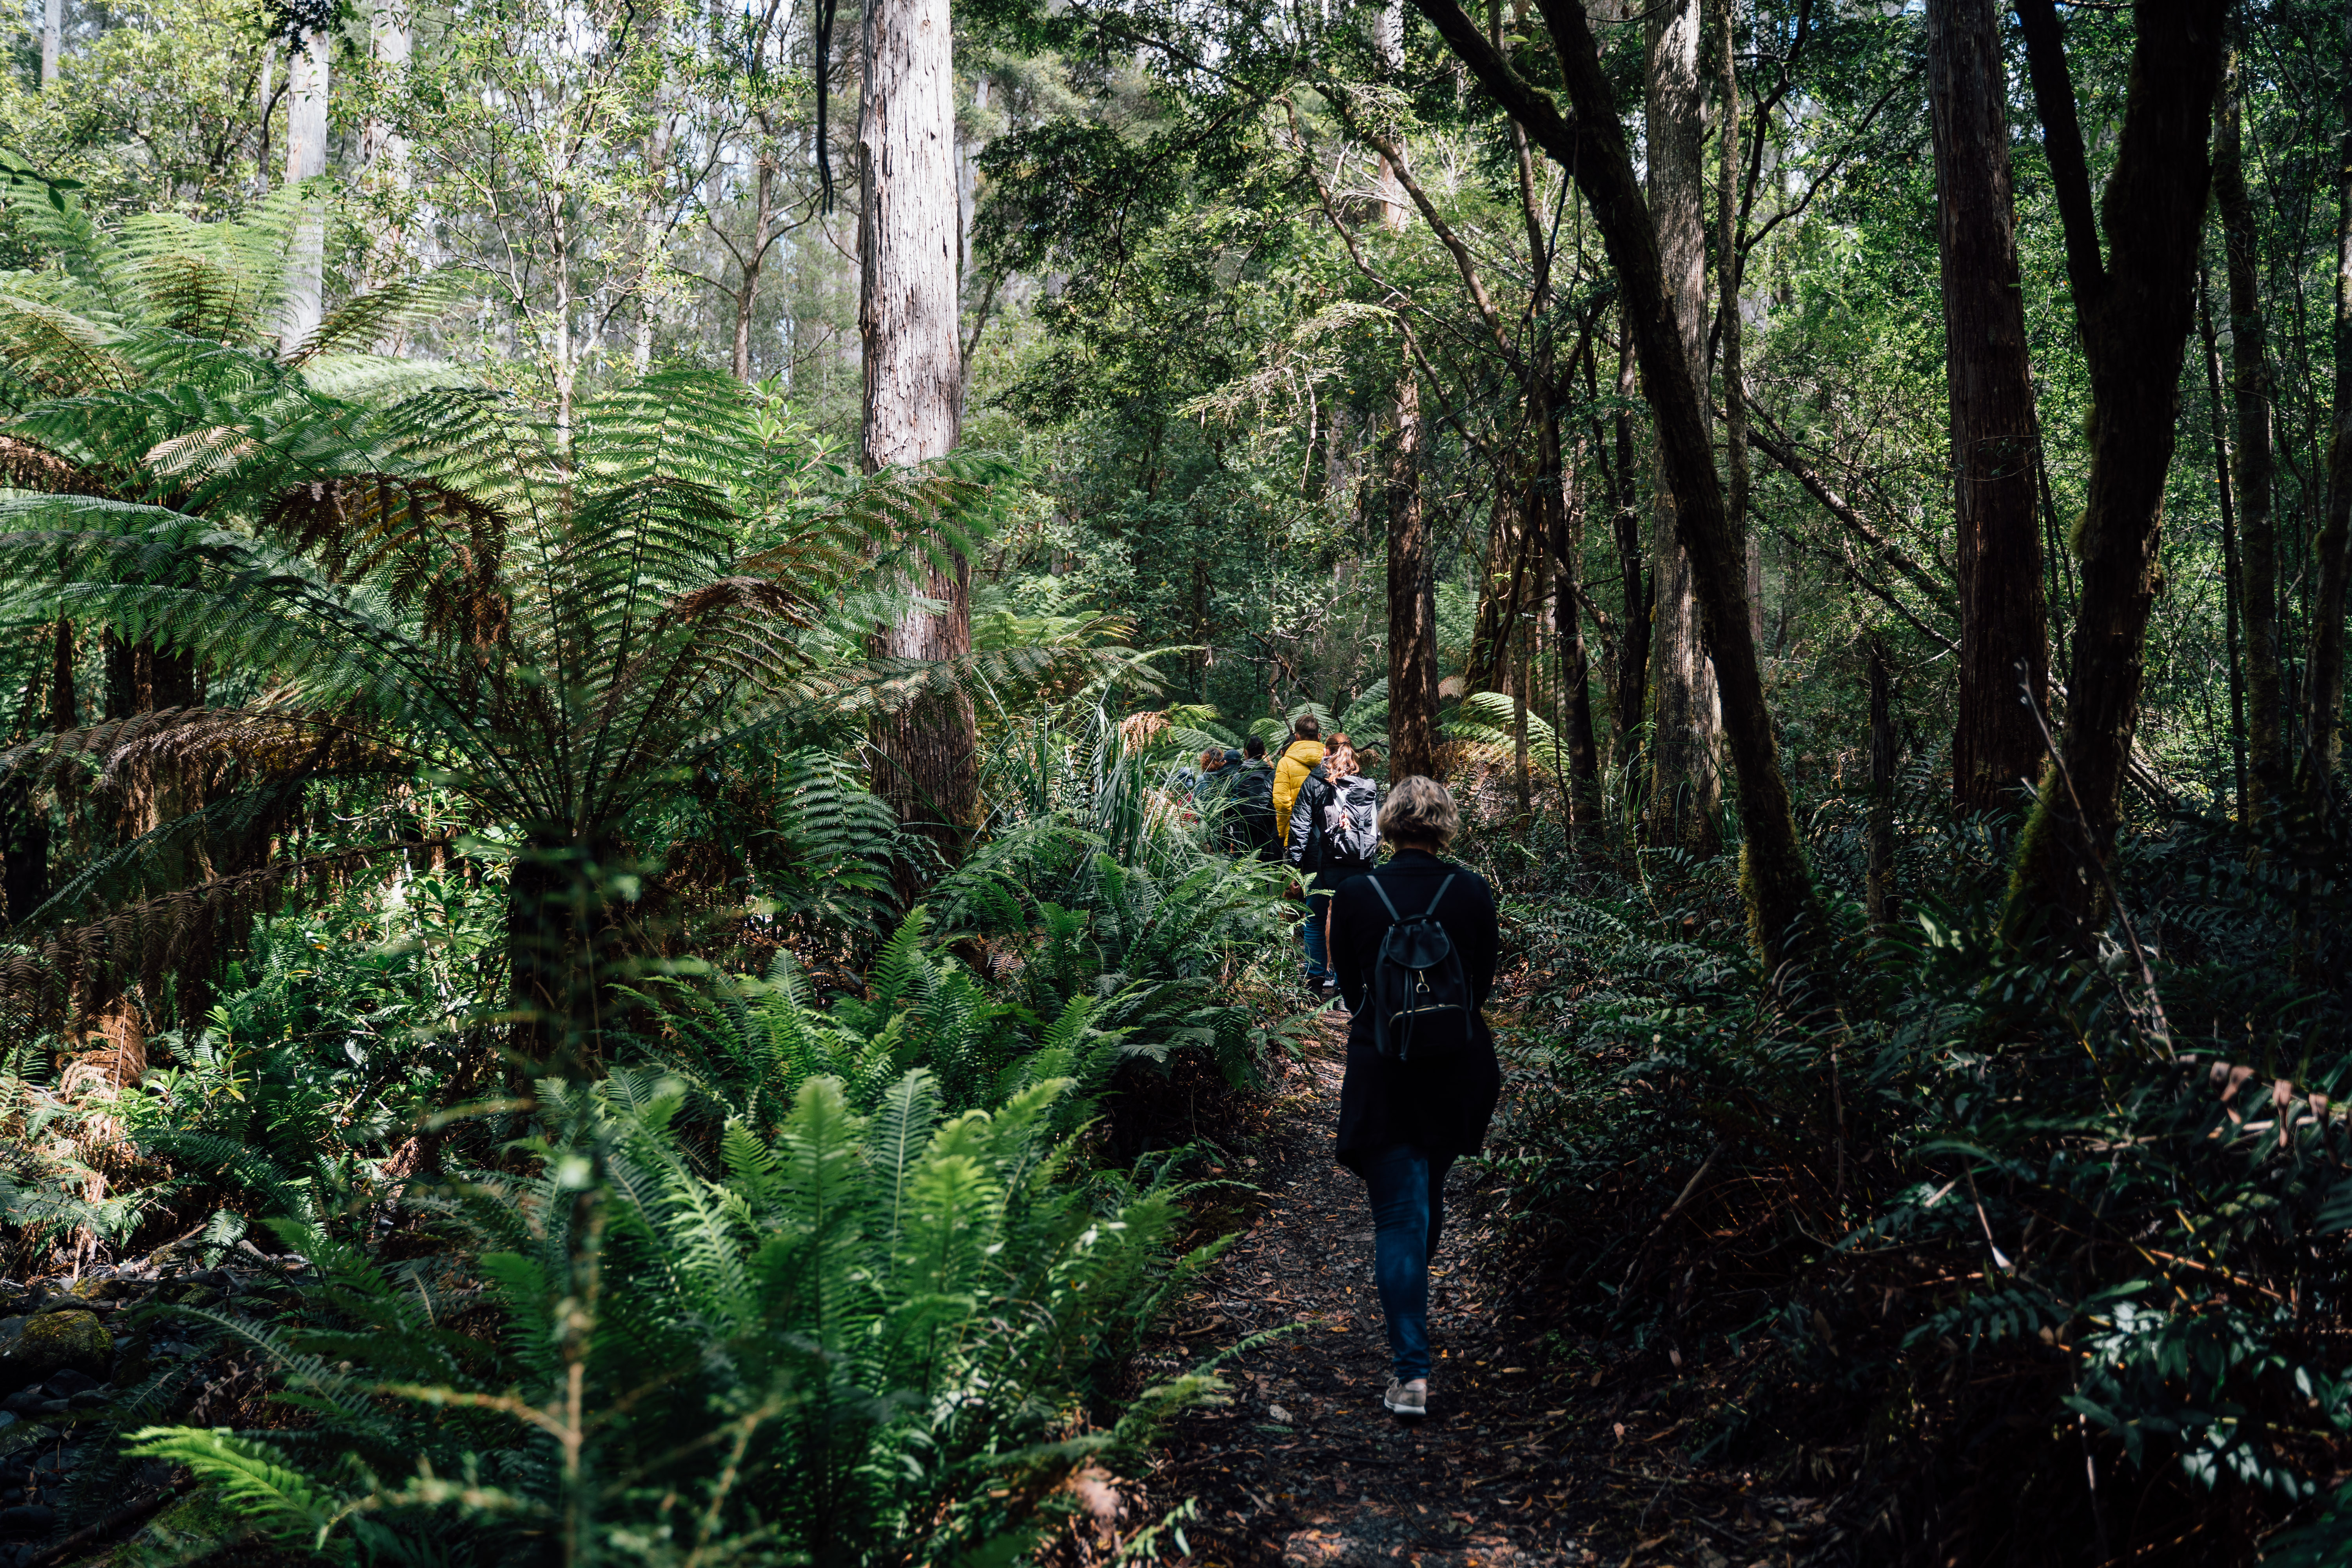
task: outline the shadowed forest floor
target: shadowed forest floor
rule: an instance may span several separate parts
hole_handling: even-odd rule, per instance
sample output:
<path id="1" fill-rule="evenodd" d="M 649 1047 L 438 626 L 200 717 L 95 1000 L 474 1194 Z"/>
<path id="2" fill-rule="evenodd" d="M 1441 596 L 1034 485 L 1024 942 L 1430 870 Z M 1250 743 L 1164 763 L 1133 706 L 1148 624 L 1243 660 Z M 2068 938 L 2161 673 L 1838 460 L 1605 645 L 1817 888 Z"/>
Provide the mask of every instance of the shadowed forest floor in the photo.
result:
<path id="1" fill-rule="evenodd" d="M 1360 1180 L 1330 1158 L 1344 1057 L 1344 1014 L 1332 1017 L 1253 1125 L 1226 1142 L 1241 1153 L 1233 1205 L 1203 1218 L 1240 1237 L 1135 1358 L 1136 1386 L 1160 1380 L 1245 1336 L 1286 1328 L 1281 1336 L 1223 1363 L 1233 1399 L 1183 1416 L 1118 1530 L 1129 1562 L 1145 1557 L 1211 1564 L 1420 1563 L 1431 1568 L 1539 1563 L 1733 1568 L 1806 1563 L 1840 1535 L 1814 1498 L 1766 1495 L 1739 1473 L 1688 1464 L 1676 1444 L 1713 1380 L 1699 1366 L 1663 1386 L 1630 1364 L 1621 1373 L 1591 1342 L 1551 1343 L 1549 1323 L 1514 1313 L 1501 1237 L 1479 1215 L 1477 1166 L 1457 1165 L 1448 1181 L 1448 1226 L 1433 1276 L 1433 1339 L 1440 1355 L 1427 1418 L 1406 1423 L 1382 1410 L 1389 1352 L 1371 1270 L 1373 1231 Z"/>

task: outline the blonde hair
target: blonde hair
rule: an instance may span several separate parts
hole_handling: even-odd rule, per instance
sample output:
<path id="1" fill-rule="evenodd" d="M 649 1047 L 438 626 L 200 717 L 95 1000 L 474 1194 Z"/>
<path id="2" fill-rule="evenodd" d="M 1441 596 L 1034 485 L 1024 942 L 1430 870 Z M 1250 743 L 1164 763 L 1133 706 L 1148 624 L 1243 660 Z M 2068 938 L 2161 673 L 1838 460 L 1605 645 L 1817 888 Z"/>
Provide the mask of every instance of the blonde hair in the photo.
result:
<path id="1" fill-rule="evenodd" d="M 1381 838 L 1394 847 L 1427 848 L 1440 852 L 1449 846 L 1460 829 L 1459 809 L 1445 785 L 1424 775 L 1409 775 L 1393 783 L 1380 808 L 1378 826 Z"/>
<path id="2" fill-rule="evenodd" d="M 1345 733 L 1333 735 L 1327 744 L 1325 762 L 1328 776 L 1335 780 L 1352 775 L 1360 771 L 1353 746 Z"/>

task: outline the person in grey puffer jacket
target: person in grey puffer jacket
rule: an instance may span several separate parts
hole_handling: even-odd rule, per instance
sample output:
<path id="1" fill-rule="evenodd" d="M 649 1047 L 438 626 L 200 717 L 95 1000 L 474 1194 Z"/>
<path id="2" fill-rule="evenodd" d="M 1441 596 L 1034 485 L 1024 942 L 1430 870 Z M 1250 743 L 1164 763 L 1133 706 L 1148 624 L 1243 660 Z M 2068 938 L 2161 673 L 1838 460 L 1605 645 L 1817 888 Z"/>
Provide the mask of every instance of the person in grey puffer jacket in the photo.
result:
<path id="1" fill-rule="evenodd" d="M 1287 861 L 1308 877 L 1308 909 L 1302 934 L 1305 949 L 1305 981 L 1311 990 L 1335 991 L 1337 979 L 1328 957 L 1328 924 L 1331 893 L 1344 881 L 1370 868 L 1377 852 L 1379 793 L 1373 782 L 1360 772 L 1352 745 L 1345 735 L 1333 736 L 1326 756 L 1308 774 L 1292 808 Z"/>

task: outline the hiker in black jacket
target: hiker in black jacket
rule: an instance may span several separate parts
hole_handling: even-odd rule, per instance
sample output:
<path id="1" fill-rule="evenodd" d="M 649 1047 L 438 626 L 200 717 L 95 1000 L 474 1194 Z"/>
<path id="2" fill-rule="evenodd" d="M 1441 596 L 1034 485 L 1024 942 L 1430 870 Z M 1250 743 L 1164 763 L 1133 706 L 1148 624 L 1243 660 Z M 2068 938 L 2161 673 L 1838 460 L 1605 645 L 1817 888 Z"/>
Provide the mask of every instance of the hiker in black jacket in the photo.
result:
<path id="1" fill-rule="evenodd" d="M 1499 1096 L 1500 1079 L 1491 1035 L 1482 1016 L 1473 1016 L 1467 1049 L 1401 1061 L 1381 1056 L 1367 995 L 1392 917 L 1412 917 L 1432 910 L 1459 954 L 1473 1005 L 1482 1006 L 1492 988 L 1500 945 L 1494 895 L 1483 878 L 1441 857 L 1458 829 L 1458 809 L 1444 784 L 1414 775 L 1393 784 L 1380 812 L 1380 837 L 1394 852 L 1390 861 L 1339 886 L 1332 899 L 1330 956 L 1351 1021 L 1338 1125 L 1337 1159 L 1366 1180 L 1376 1226 L 1376 1279 L 1387 1322 L 1394 1371 L 1383 1404 L 1401 1416 L 1425 1415 L 1432 1363 L 1428 1327 L 1428 1268 L 1442 1236 L 1444 1179 L 1454 1160 L 1479 1149 Z"/>
<path id="2" fill-rule="evenodd" d="M 1230 853 L 1273 859 L 1278 843 L 1273 806 L 1274 768 L 1265 759 L 1266 742 L 1260 736 L 1251 735 L 1244 742 L 1242 759 L 1231 783 L 1225 786 Z"/>

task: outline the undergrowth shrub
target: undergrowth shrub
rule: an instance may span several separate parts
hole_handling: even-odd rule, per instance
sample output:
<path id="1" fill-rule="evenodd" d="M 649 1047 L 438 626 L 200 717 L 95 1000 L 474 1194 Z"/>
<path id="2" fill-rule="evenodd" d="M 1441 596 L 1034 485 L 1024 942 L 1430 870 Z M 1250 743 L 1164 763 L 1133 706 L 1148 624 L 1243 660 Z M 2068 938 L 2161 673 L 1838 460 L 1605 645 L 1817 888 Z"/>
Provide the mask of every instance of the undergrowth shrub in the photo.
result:
<path id="1" fill-rule="evenodd" d="M 783 1103 L 767 1080 L 692 1084 L 657 1070 L 617 1070 L 604 1083 L 539 1085 L 542 1131 L 520 1173 L 474 1172 L 429 1199 L 453 1251 L 394 1266 L 299 1219 L 279 1222 L 283 1238 L 316 1264 L 319 1281 L 278 1327 L 247 1331 L 283 1371 L 282 1419 L 246 1432 L 153 1427 L 131 1451 L 186 1465 L 280 1546 L 341 1562 L 795 1562 L 1004 1561 L 1059 1516 L 1069 1476 L 1085 1463 L 1129 1459 L 1160 1417 L 1212 1390 L 1205 1373 L 1176 1380 L 1097 1423 L 1085 1411 L 1100 1368 L 1216 1247 L 1173 1255 L 1179 1191 L 1160 1170 L 1078 1179 L 1066 1127 L 1084 1111 L 1082 1049 L 1056 1040 L 1032 1053 L 989 1106 L 949 1114 L 931 1073 L 914 1068 L 886 1086 L 860 1115 L 840 1079 L 807 1077 Z"/>
<path id="2" fill-rule="evenodd" d="M 2312 1514 L 2352 1453 L 2352 1267 L 2343 1235 L 2352 1225 L 2352 1009 L 2341 837 L 2246 845 L 2230 826 L 2182 817 L 2132 842 L 2117 870 L 2125 911 L 2093 960 L 2037 957 L 2000 940 L 1993 900 L 1971 901 L 1983 835 L 1966 823 L 1948 834 L 1949 900 L 1915 897 L 1906 923 L 1873 935 L 1848 904 L 1839 941 L 1851 956 L 1836 1002 L 1777 995 L 1749 966 L 1700 877 L 1675 889 L 1653 877 L 1518 911 L 1534 981 L 1517 1054 L 1531 1079 L 1490 1162 L 1536 1296 L 1642 1375 L 1672 1379 L 1666 1406 L 1689 1422 L 1696 1452 L 1840 1499 L 1846 1542 L 1822 1561 L 2060 1563 L 2116 1559 L 2252 1562 L 2264 1531 Z"/>

